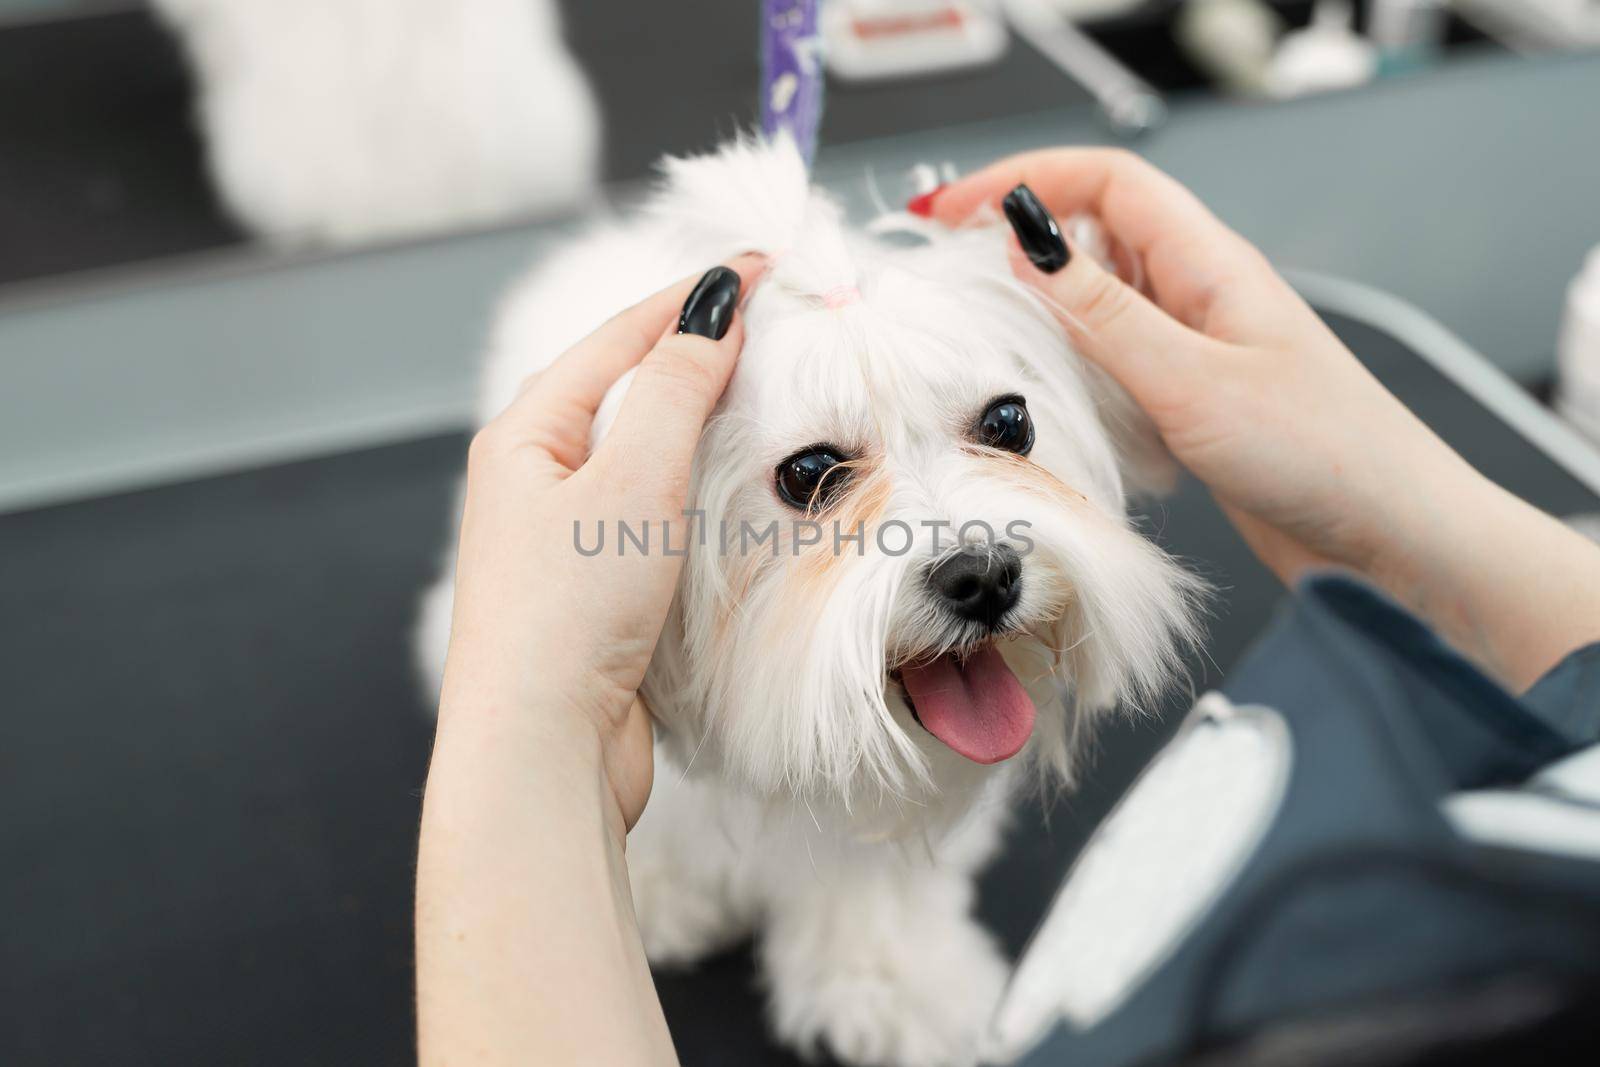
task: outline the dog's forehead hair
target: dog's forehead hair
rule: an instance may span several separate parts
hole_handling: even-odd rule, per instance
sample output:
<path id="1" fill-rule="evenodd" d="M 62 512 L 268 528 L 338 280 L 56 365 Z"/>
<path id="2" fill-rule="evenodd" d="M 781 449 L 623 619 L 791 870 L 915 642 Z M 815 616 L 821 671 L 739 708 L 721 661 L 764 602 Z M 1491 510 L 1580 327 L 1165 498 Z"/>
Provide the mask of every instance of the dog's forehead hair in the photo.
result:
<path id="1" fill-rule="evenodd" d="M 918 299 L 886 300 L 888 294 L 868 293 L 861 306 L 838 309 L 821 308 L 785 294 L 767 301 L 753 300 L 746 343 L 729 397 L 730 405 L 757 422 L 781 449 L 825 441 L 853 451 L 896 452 L 947 445 L 978 419 L 985 402 L 1000 395 L 1026 391 L 1026 380 L 1017 360 L 992 341 L 980 307 L 951 308 L 950 295 L 934 289 Z"/>

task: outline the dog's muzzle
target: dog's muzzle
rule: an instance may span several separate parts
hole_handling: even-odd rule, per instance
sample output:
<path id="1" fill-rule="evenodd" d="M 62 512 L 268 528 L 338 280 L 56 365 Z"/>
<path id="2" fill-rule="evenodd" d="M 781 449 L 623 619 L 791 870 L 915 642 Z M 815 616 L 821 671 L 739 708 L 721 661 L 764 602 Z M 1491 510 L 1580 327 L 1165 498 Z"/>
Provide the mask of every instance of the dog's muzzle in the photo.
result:
<path id="1" fill-rule="evenodd" d="M 992 545 L 968 545 L 943 558 L 928 571 L 927 583 L 947 610 L 965 620 L 979 622 L 993 631 L 1020 597 L 1022 562 L 1016 550 L 1008 544 Z"/>

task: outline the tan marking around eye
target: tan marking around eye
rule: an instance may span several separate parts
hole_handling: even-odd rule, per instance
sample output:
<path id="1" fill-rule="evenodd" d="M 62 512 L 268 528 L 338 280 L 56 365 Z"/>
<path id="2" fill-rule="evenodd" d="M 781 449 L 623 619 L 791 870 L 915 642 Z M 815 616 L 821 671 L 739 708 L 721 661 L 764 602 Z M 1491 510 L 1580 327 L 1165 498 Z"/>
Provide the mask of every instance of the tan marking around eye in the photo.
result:
<path id="1" fill-rule="evenodd" d="M 852 482 L 836 504 L 811 518 L 823 526 L 823 541 L 804 550 L 796 568 L 796 579 L 805 586 L 830 585 L 837 572 L 852 558 L 859 558 L 872 543 L 877 523 L 887 508 L 890 497 L 890 482 L 880 469 L 874 469 L 866 458 L 846 461 L 853 471 Z M 834 552 L 834 537 L 836 530 L 841 537 L 854 535 L 859 531 L 864 539 L 859 550 L 855 541 L 843 542 Z"/>
<path id="2" fill-rule="evenodd" d="M 769 543 L 741 545 L 737 531 L 731 533 L 727 550 L 740 556 L 737 567 L 730 568 L 726 607 L 715 623 L 719 643 L 737 620 L 743 602 L 765 567 L 783 566 L 794 554 L 793 537 L 796 522 L 815 521 L 823 527 L 822 541 L 801 551 L 791 580 L 797 583 L 799 593 L 809 597 L 827 591 L 843 560 L 857 553 L 853 541 L 842 546 L 839 554 L 832 551 L 835 522 L 841 533 L 853 533 L 861 522 L 867 539 L 874 537 L 874 525 L 887 507 L 890 494 L 889 480 L 873 468 L 868 459 L 853 459 L 836 465 L 851 470 L 854 476 L 833 507 L 811 515 L 789 513 L 780 518 L 776 557 Z"/>
<path id="3" fill-rule="evenodd" d="M 1065 484 L 1043 467 L 1017 454 L 999 450 L 969 446 L 962 449 L 964 453 L 993 467 L 997 475 L 1007 482 L 1024 490 L 1070 506 L 1088 503 L 1086 495 Z"/>

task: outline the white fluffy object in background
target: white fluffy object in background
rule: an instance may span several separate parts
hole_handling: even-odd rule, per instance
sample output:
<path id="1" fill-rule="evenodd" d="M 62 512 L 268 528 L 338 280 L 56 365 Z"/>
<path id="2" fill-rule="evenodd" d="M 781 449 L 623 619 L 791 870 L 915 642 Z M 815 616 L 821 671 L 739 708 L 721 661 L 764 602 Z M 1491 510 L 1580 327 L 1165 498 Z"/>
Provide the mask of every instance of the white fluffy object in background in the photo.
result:
<path id="1" fill-rule="evenodd" d="M 197 76 L 200 115 L 213 181 L 230 211 L 255 233 L 282 243 L 346 243 L 479 224 L 513 216 L 566 211 L 588 200 L 597 181 L 600 138 L 599 111 L 581 70 L 564 43 L 554 0 L 154 0 L 154 5 L 182 41 Z"/>

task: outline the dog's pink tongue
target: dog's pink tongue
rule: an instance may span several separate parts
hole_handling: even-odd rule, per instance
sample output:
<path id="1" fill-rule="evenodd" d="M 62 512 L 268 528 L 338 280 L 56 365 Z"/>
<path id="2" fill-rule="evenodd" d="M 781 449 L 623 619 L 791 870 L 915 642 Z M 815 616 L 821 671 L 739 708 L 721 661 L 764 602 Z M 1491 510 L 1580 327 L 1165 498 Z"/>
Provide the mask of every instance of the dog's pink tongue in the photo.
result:
<path id="1" fill-rule="evenodd" d="M 970 655 L 960 667 L 947 655 L 927 665 L 903 668 L 901 678 L 923 726 L 955 752 L 978 763 L 992 764 L 1012 757 L 1026 744 L 1033 727 L 1035 712 L 1034 704 L 995 646 L 989 645 Z"/>

